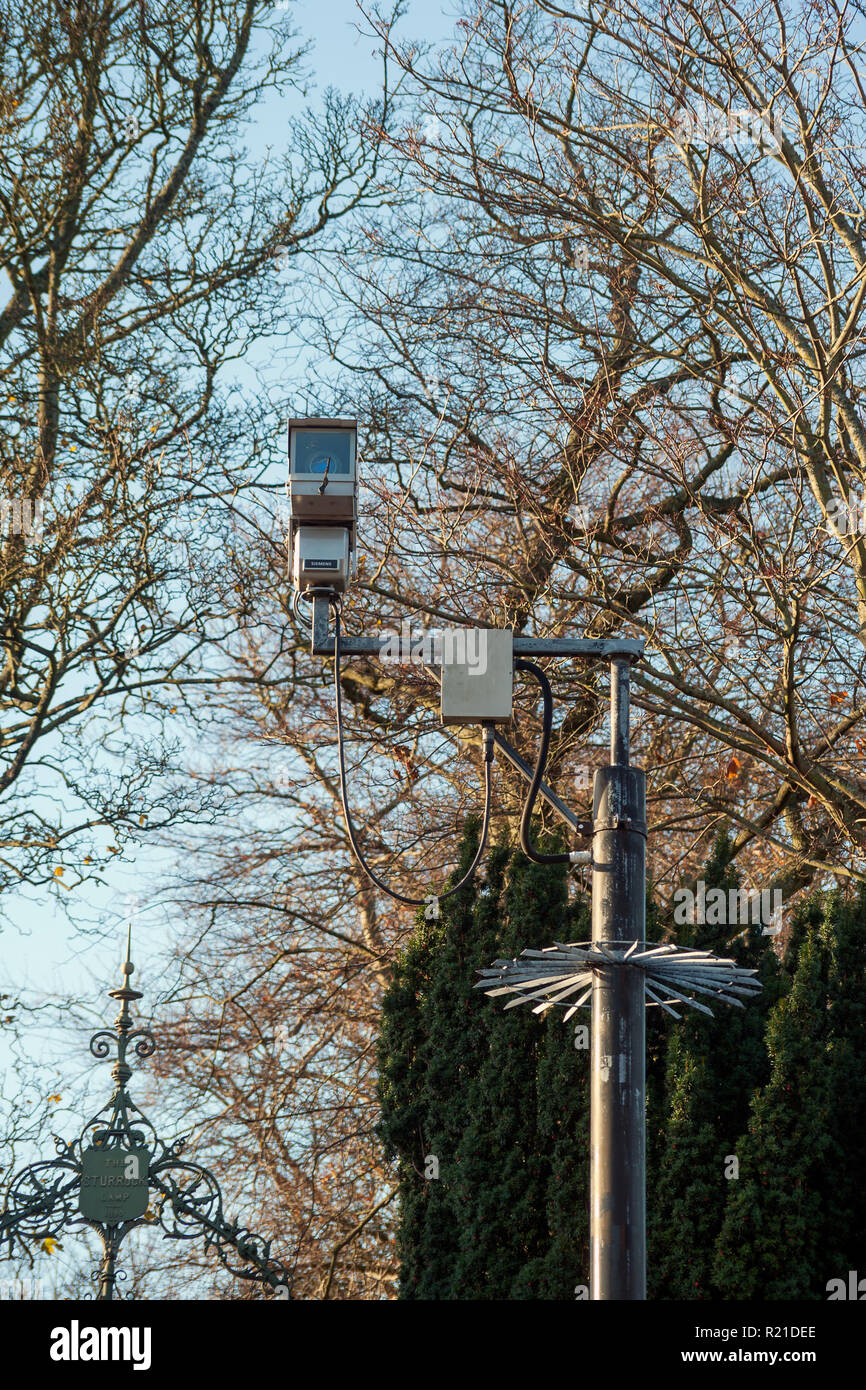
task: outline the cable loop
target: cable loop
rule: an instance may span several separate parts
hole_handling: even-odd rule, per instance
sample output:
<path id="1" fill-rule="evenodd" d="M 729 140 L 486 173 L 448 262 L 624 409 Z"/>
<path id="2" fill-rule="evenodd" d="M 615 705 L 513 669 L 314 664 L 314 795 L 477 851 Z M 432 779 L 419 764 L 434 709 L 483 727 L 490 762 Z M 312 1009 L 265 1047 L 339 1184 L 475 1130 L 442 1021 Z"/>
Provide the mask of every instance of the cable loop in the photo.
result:
<path id="1" fill-rule="evenodd" d="M 300 606 L 302 601 L 311 606 L 312 600 L 318 597 L 327 597 L 329 604 L 338 614 L 342 612 L 342 597 L 331 589 L 317 589 L 313 588 L 302 592 L 296 590 L 293 597 L 293 612 L 299 621 L 308 631 L 312 631 L 312 616 L 308 619 L 302 611 Z"/>
<path id="2" fill-rule="evenodd" d="M 452 896 L 468 883 L 475 873 L 485 852 L 490 827 L 492 792 L 492 739 L 486 736 L 484 764 L 485 792 L 484 816 L 478 847 L 469 869 L 458 883 L 438 894 L 429 894 L 423 898 L 413 898 L 397 892 L 388 886 L 368 864 L 361 849 L 348 805 L 340 676 L 341 654 L 341 614 L 339 604 L 334 594 L 331 604 L 335 612 L 335 705 L 338 741 L 340 785 L 343 815 L 352 850 L 363 871 L 371 882 L 393 899 L 407 905 L 420 906 L 443 900 Z"/>
<path id="3" fill-rule="evenodd" d="M 515 670 L 526 671 L 534 677 L 541 688 L 543 699 L 543 717 L 541 742 L 533 775 L 524 805 L 520 825 L 520 844 L 525 855 L 534 862 L 545 865 L 574 862 L 570 853 L 545 854 L 536 849 L 531 840 L 531 817 L 546 765 L 553 720 L 553 698 L 551 686 L 545 672 L 533 662 L 519 657 L 514 664 Z"/>
<path id="4" fill-rule="evenodd" d="M 296 590 L 293 596 L 293 601 L 292 606 L 294 615 L 302 626 L 312 632 L 312 620 L 310 616 L 309 620 L 301 610 L 300 604 L 302 597 L 301 592 Z"/>

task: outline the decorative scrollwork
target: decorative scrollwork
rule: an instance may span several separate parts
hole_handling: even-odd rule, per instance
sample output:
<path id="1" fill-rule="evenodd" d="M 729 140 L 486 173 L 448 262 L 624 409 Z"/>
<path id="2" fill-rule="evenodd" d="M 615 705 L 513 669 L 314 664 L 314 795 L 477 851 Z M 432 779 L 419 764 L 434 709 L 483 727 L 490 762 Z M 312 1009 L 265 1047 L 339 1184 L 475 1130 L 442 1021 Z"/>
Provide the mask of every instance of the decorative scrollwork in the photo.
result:
<path id="1" fill-rule="evenodd" d="M 224 1218 L 220 1188 L 213 1174 L 191 1161 L 178 1162 L 165 1160 L 151 1169 L 151 1184 L 159 1190 L 163 1199 L 159 1207 L 159 1222 L 167 1238 L 186 1239 L 204 1235 L 205 1250 L 213 1250 L 225 1269 L 237 1278 L 260 1283 L 266 1292 L 288 1297 L 293 1280 L 287 1268 L 271 1256 L 271 1242 L 252 1230 Z M 179 1182 L 173 1175 L 178 1172 L 182 1175 Z"/>
<path id="2" fill-rule="evenodd" d="M 145 1058 L 153 1054 L 156 1049 L 156 1042 L 152 1033 L 145 1029 L 137 1029 L 128 1035 L 127 1042 L 133 1044 L 133 1049 L 137 1057 Z"/>
<path id="3" fill-rule="evenodd" d="M 89 1273 L 88 1279 L 95 1287 L 95 1291 L 81 1294 L 83 1300 L 101 1301 L 107 1298 L 111 1301 L 129 1301 L 132 1294 L 125 1294 L 118 1286 L 126 1282 L 129 1276 L 126 1271 L 116 1268 L 115 1261 L 120 1241 L 107 1241 L 103 1234 L 103 1243 L 104 1251 L 103 1258 L 99 1265 Z"/>
<path id="4" fill-rule="evenodd" d="M 201 1234 L 201 1223 L 222 1221 L 220 1188 L 213 1174 L 193 1162 L 174 1159 L 160 1162 L 150 1167 L 150 1184 L 164 1198 L 159 1205 L 159 1223 L 168 1238 L 189 1239 Z"/>
<path id="5" fill-rule="evenodd" d="M 103 1060 L 110 1056 L 117 1047 L 117 1038 L 115 1034 L 107 1030 L 101 1030 L 90 1037 L 89 1048 L 91 1054 L 99 1060 Z"/>
<path id="6" fill-rule="evenodd" d="M 85 1147 L 94 1144 L 100 1147 L 128 1148 L 146 1142 L 153 1150 L 160 1144 L 154 1125 L 129 1097 L 125 1089 L 121 1088 L 97 1114 L 90 1118 L 83 1128 L 74 1148 L 80 1153 Z"/>
<path id="7" fill-rule="evenodd" d="M 279 1289 L 290 1290 L 292 1281 L 287 1268 L 270 1256 L 271 1242 L 246 1228 L 232 1226 L 222 1232 L 209 1235 L 205 1241 L 205 1247 L 214 1249 L 222 1265 L 234 1276 L 249 1281 L 260 1282 L 269 1292 L 274 1293 Z"/>
<path id="8" fill-rule="evenodd" d="M 30 1243 L 55 1235 L 60 1227 L 81 1222 L 76 1200 L 81 1172 L 78 1165 L 64 1159 L 54 1159 L 30 1165 L 15 1175 L 8 1190 L 4 1212 L 0 1218 L 0 1245 L 8 1245 L 7 1255 L 12 1255 L 16 1240 L 26 1247 Z"/>

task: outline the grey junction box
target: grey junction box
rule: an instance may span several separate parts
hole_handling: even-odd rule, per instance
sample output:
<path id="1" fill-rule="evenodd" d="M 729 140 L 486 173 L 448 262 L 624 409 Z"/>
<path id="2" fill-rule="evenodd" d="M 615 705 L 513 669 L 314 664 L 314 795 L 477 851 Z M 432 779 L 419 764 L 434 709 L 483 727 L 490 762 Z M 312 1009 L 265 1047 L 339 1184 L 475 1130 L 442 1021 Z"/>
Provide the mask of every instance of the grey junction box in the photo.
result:
<path id="1" fill-rule="evenodd" d="M 513 634 L 511 629 L 452 629 L 443 633 L 441 675 L 441 718 L 444 725 L 454 725 L 489 722 L 508 723 L 512 717 L 513 671 Z"/>

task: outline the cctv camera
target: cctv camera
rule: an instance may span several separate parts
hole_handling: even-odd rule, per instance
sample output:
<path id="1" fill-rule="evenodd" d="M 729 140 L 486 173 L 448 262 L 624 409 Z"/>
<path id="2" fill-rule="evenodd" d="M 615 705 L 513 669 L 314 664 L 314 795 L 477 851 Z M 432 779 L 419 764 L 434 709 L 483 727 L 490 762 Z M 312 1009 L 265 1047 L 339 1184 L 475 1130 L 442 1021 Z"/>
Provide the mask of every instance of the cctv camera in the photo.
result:
<path id="1" fill-rule="evenodd" d="M 357 476 L 357 421 L 316 417 L 290 420 L 288 433 L 291 567 L 294 583 L 300 593 L 311 586 L 331 588 L 342 593 L 356 571 Z"/>

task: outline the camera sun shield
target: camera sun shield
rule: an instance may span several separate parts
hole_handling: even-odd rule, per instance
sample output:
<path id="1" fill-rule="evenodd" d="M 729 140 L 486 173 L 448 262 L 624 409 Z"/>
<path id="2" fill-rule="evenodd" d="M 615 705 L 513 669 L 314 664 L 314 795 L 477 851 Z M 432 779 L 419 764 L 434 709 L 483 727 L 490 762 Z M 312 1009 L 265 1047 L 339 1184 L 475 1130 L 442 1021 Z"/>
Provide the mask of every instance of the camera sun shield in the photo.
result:
<path id="1" fill-rule="evenodd" d="M 354 420 L 332 420 L 315 418 L 310 420 L 293 420 L 289 422 L 289 490 L 292 519 L 299 525 L 348 523 L 354 528 L 357 517 L 357 426 Z"/>

